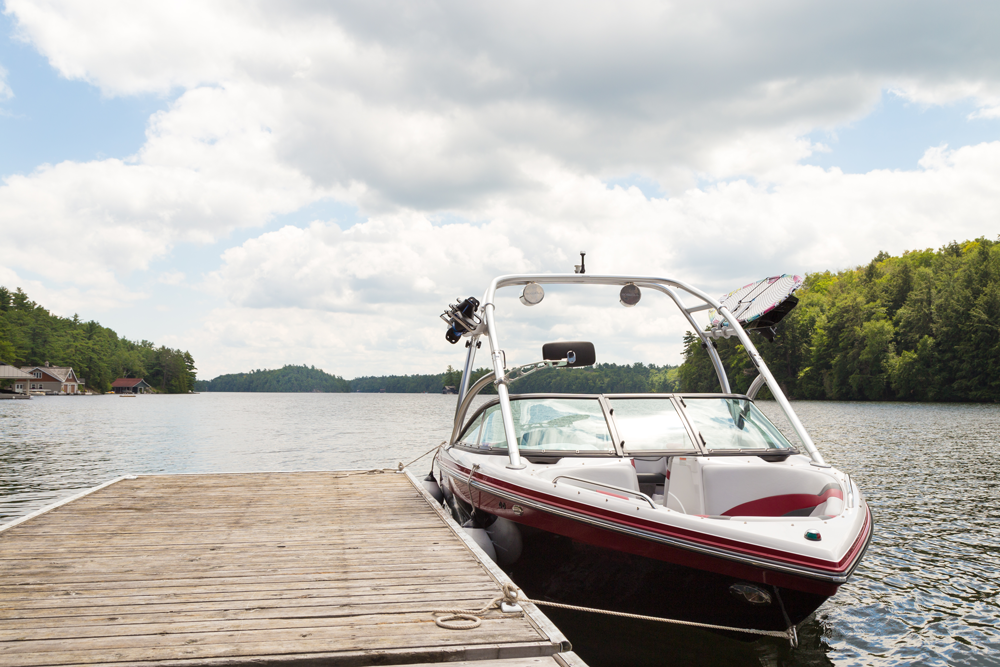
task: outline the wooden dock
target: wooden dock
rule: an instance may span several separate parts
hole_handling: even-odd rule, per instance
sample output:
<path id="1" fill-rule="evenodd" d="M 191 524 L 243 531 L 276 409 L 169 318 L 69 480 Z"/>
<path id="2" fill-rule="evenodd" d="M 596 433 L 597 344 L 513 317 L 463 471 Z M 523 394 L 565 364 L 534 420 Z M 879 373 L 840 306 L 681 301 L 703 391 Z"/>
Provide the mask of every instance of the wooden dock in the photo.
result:
<path id="1" fill-rule="evenodd" d="M 378 665 L 440 663 L 513 667 L 582 665 L 559 630 L 533 605 L 522 605 L 525 614 L 489 613 L 475 630 L 446 630 L 435 625 L 433 610 L 452 607 L 477 608 L 499 595 L 505 576 L 407 473 L 310 472 L 147 476 L 123 478 L 0 528 L 0 664 L 7 666 L 84 665 L 152 666 L 213 665 Z"/>

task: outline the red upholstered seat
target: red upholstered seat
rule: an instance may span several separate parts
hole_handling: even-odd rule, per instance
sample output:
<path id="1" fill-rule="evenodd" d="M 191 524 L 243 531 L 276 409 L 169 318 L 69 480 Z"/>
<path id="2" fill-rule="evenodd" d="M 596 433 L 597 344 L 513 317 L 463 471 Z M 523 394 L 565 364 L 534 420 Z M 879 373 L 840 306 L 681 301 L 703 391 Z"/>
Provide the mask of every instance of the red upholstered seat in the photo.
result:
<path id="1" fill-rule="evenodd" d="M 722 513 L 725 516 L 807 516 L 818 506 L 831 498 L 843 499 L 843 494 L 841 490 L 829 484 L 820 494 L 805 494 L 799 493 L 770 496 L 753 500 L 736 506 Z"/>

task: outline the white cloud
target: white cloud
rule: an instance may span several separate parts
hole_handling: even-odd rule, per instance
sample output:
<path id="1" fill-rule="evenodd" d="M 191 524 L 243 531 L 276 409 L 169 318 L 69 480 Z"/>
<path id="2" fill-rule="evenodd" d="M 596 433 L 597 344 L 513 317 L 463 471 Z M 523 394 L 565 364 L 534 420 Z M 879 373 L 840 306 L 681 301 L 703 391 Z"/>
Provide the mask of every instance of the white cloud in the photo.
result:
<path id="1" fill-rule="evenodd" d="M 161 274 L 159 278 L 160 283 L 168 285 L 179 285 L 184 283 L 186 276 L 182 271 L 168 271 Z"/>
<path id="2" fill-rule="evenodd" d="M 761 177 L 780 166 L 794 163 L 816 148 L 798 138 L 816 127 L 831 128 L 867 114 L 888 85 L 913 99 L 935 103 L 969 97 L 980 100 L 987 115 L 997 106 L 999 48 L 987 26 L 996 9 L 980 5 L 958 11 L 947 5 L 923 7 L 918 19 L 904 3 L 868 6 L 728 2 L 706 5 L 635 2 L 612 7 L 601 3 L 433 3 L 408 3 L 406 9 L 382 2 L 245 4 L 223 0 L 150 5 L 111 0 L 89 2 L 12 0 L 6 5 L 23 33 L 64 76 L 90 81 L 110 95 L 218 86 L 208 97 L 219 106 L 175 123 L 169 114 L 159 120 L 193 136 L 243 110 L 266 107 L 279 158 L 323 188 L 355 189 L 367 210 L 436 209 L 481 205 L 499 196 L 519 195 L 541 185 L 525 175 L 524 163 L 541 158 L 605 178 L 634 173 L 650 174 L 673 193 L 694 185 L 697 178 Z"/>
<path id="3" fill-rule="evenodd" d="M 330 193 L 314 188 L 303 175 L 276 159 L 273 133 L 267 128 L 275 96 L 248 93 L 244 86 L 231 89 L 197 88 L 182 95 L 168 110 L 151 118 L 146 144 L 133 159 L 42 165 L 32 174 L 7 176 L 0 187 L 0 221 L 8 266 L 28 269 L 51 280 L 121 291 L 127 304 L 131 297 L 124 281 L 133 273 L 148 268 L 152 261 L 166 257 L 179 244 L 203 244 L 215 241 L 235 229 L 262 225 L 275 215 L 289 212 Z M 58 261 L 39 261 L 39 257 L 53 257 Z"/>
<path id="4" fill-rule="evenodd" d="M 84 313 L 132 304 L 148 296 L 140 291 L 122 292 L 119 288 L 106 285 L 77 285 L 55 284 L 21 274 L 5 265 L 0 263 L 0 285 L 11 291 L 20 288 L 27 294 L 28 298 L 59 317 L 70 317 L 79 313 L 84 320 L 94 319 Z"/>
<path id="5" fill-rule="evenodd" d="M 1000 43 L 993 34 L 999 8 L 982 4 L 922 6 L 918 13 L 902 2 L 820 4 L 781 2 L 703 4 L 644 2 L 467 3 L 302 2 L 256 3 L 210 0 L 151 4 L 112 0 L 7 0 L 21 37 L 37 48 L 63 77 L 90 82 L 106 95 L 171 94 L 176 100 L 149 120 L 145 145 L 130 159 L 43 165 L 33 174 L 8 177 L 0 188 L 0 226 L 8 270 L 40 276 L 40 287 L 92 304 L 131 303 L 142 297 L 128 277 L 154 267 L 164 285 L 179 285 L 194 271 L 163 267 L 188 244 L 213 243 L 326 198 L 357 206 L 367 221 L 345 230 L 324 220 L 260 234 L 227 250 L 203 287 L 218 300 L 212 316 L 175 344 L 199 352 L 203 374 L 308 361 L 342 374 L 440 369 L 436 348 L 442 336 L 437 314 L 446 300 L 481 291 L 490 277 L 504 272 L 568 270 L 585 249 L 592 271 L 673 274 L 720 293 L 762 274 L 847 267 L 884 250 L 896 252 L 995 232 L 1000 144 L 929 149 L 916 170 L 851 174 L 800 165 L 804 157 L 830 148 L 803 138 L 818 128 L 831 130 L 869 114 L 887 88 L 915 103 L 933 105 L 972 99 L 976 118 L 994 118 L 1000 108 Z M 549 301 L 554 315 L 574 315 L 582 326 L 617 341 L 602 359 L 676 361 L 676 351 L 653 359 L 654 342 L 684 328 L 643 308 L 614 316 L 576 297 Z M 536 312 L 517 332 L 537 338 L 569 330 L 543 327 Z M 665 198 L 648 198 L 637 188 L 606 185 L 626 178 L 659 186 Z M 72 262 L 39 263 L 40 256 L 72 258 Z"/>
<path id="6" fill-rule="evenodd" d="M 6 100 L 11 98 L 15 95 L 7 82 L 8 71 L 0 65 L 0 99 Z"/>
<path id="7" fill-rule="evenodd" d="M 892 253 L 939 246 L 948 240 L 995 235 L 1000 206 L 1000 141 L 956 150 L 929 149 L 919 171 L 875 171 L 861 176 L 803 166 L 787 169 L 780 181 L 766 186 L 739 181 L 685 193 L 670 199 L 646 199 L 637 189 L 607 188 L 598 180 L 554 170 L 535 176 L 548 179 L 547 188 L 534 199 L 492 208 L 489 223 L 432 225 L 423 214 L 385 215 L 346 230 L 317 221 L 305 229 L 289 227 L 258 237 L 226 252 L 223 267 L 210 278 L 212 289 L 233 304 L 204 331 L 191 335 L 192 346 L 204 336 L 216 340 L 226 359 L 273 359 L 272 366 L 298 359 L 322 358 L 327 368 L 346 376 L 378 372 L 430 372 L 454 361 L 455 353 L 442 341 L 444 329 L 437 316 L 449 300 L 470 295 L 479 297 L 492 277 L 508 272 L 570 272 L 580 250 L 587 250 L 590 273 L 642 273 L 677 278 L 718 295 L 766 274 L 845 268 L 884 249 Z M 637 309 L 622 310 L 611 292 L 594 299 L 581 295 L 550 296 L 541 308 L 525 310 L 511 298 L 498 321 L 512 362 L 530 362 L 545 340 L 594 336 L 604 361 L 678 363 L 681 334 L 687 327 L 659 295 L 648 294 Z M 275 323 L 260 340 L 264 321 Z"/>

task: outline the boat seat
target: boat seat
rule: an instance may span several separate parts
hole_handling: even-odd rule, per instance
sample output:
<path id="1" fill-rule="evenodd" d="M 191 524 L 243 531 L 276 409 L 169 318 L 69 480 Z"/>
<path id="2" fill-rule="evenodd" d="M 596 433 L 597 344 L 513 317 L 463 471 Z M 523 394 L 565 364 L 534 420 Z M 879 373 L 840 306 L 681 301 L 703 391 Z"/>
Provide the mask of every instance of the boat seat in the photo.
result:
<path id="1" fill-rule="evenodd" d="M 667 475 L 667 457 L 642 458 L 636 457 L 632 458 L 632 464 L 635 469 L 638 480 L 640 484 L 650 484 L 662 486 L 666 485 Z"/>
<path id="2" fill-rule="evenodd" d="M 635 471 L 632 466 L 620 459 L 613 462 L 594 464 L 573 465 L 568 459 L 562 459 L 559 464 L 547 467 L 544 471 L 538 473 L 539 478 L 547 479 L 554 479 L 559 476 L 567 476 L 592 481 L 599 484 L 605 484 L 635 491 L 640 491 Z M 577 484 L 572 480 L 562 480 L 558 483 Z"/>
<path id="3" fill-rule="evenodd" d="M 842 492 L 839 485 L 831 483 L 817 494 L 803 493 L 773 495 L 760 498 L 735 506 L 721 513 L 724 516 L 810 516 L 833 515 L 842 509 Z M 828 511 L 827 507 L 831 500 L 840 501 L 836 512 Z"/>
<path id="4" fill-rule="evenodd" d="M 843 490 L 835 478 L 821 472 L 805 468 L 771 464 L 766 462 L 742 463 L 736 462 L 704 465 L 705 514 L 728 516 L 835 516 L 843 510 Z"/>

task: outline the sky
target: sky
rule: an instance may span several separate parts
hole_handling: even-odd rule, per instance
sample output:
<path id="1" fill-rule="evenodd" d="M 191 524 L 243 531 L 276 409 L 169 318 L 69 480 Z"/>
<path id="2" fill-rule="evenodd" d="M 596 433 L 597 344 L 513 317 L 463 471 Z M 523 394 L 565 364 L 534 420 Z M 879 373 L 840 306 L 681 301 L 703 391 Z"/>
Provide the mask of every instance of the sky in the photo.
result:
<path id="1" fill-rule="evenodd" d="M 438 372 L 464 361 L 464 349 L 447 344 L 439 314 L 455 297 L 481 296 L 494 275 L 569 271 L 586 250 L 588 271 L 673 277 L 719 295 L 766 275 L 849 269 L 884 251 L 894 254 L 1000 233 L 1000 7 L 987 2 L 667 2 L 295 1 L 6 0 L 0 23 L 0 286 L 19 288 L 56 314 L 98 321 L 124 337 L 189 350 L 202 377 L 304 363 L 343 376 Z M 636 308 L 624 309 L 610 290 L 549 289 L 542 304 L 527 310 L 509 289 L 497 299 L 498 331 L 510 364 L 535 361 L 547 340 L 593 339 L 601 362 L 678 364 L 685 324 L 662 295 L 647 294 Z"/>

